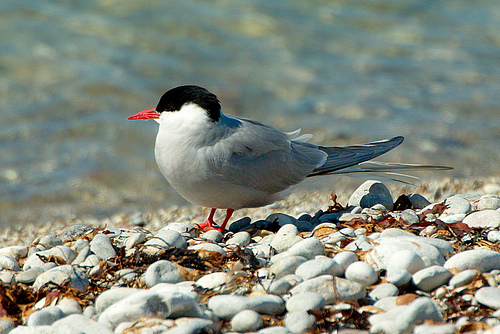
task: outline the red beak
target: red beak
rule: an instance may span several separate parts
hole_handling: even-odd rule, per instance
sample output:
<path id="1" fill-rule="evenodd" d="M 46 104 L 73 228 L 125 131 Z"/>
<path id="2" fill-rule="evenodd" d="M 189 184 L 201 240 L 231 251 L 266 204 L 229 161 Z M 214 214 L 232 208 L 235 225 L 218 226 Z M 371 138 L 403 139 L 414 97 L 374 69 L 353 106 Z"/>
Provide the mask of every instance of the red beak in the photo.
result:
<path id="1" fill-rule="evenodd" d="M 139 112 L 127 118 L 127 120 L 131 120 L 144 119 L 142 120 L 151 119 L 158 119 L 160 116 L 160 114 L 153 108 L 154 109 L 150 109 Z"/>

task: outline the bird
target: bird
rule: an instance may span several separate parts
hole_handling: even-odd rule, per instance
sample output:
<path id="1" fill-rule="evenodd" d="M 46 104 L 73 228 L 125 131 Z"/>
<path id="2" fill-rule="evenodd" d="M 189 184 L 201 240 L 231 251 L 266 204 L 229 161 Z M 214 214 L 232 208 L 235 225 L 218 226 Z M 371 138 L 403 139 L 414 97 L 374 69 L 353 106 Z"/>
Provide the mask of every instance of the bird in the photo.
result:
<path id="1" fill-rule="evenodd" d="M 126 120 L 155 120 L 159 125 L 155 143 L 155 158 L 160 171 L 173 188 L 185 199 L 193 204 L 212 209 L 206 221 L 196 225 L 200 231 L 217 230 L 224 233 L 226 226 L 235 210 L 268 205 L 287 196 L 290 188 L 308 178 L 321 175 L 344 174 L 369 179 L 405 183 L 404 177 L 417 178 L 399 173 L 403 171 L 427 169 L 448 169 L 450 167 L 370 161 L 400 145 L 405 139 L 401 136 L 364 144 L 339 147 L 314 145 L 308 142 L 313 135 L 300 134 L 301 129 L 291 132 L 282 132 L 270 126 L 248 118 L 223 114 L 218 97 L 206 89 L 195 85 L 183 85 L 171 89 L 162 95 L 156 107 L 138 112 Z M 221 225 L 215 224 L 214 215 L 217 209 L 226 209 L 226 216 Z"/>

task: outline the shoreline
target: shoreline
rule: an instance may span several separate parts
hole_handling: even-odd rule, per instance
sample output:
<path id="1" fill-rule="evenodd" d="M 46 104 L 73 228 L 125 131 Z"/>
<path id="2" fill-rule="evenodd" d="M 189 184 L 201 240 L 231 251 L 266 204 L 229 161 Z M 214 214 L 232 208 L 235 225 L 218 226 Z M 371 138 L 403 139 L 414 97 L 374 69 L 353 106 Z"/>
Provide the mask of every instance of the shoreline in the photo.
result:
<path id="1" fill-rule="evenodd" d="M 425 183 L 421 188 L 393 185 L 388 188 L 380 182 L 366 181 L 349 195 L 314 192 L 294 193 L 285 200 L 261 208 L 239 210 L 224 235 L 216 230 L 201 233 L 192 227 L 205 219 L 209 209 L 181 207 L 128 214 L 117 214 L 102 220 L 70 220 L 41 225 L 4 229 L 0 234 L 0 279 L 3 291 L 1 307 L 6 315 L 0 321 L 0 328 L 17 334 L 35 331 L 63 333 L 70 328 L 106 333 L 125 333 L 156 328 L 166 333 L 203 331 L 225 333 L 230 331 L 263 333 L 327 332 L 356 329 L 360 333 L 393 332 L 395 323 L 402 328 L 399 332 L 454 332 L 478 325 L 484 334 L 500 329 L 500 230 L 500 185 L 498 177 L 485 180 L 444 180 Z"/>
<path id="2" fill-rule="evenodd" d="M 160 208 L 156 210 L 138 211 L 131 213 L 120 212 L 103 218 L 86 217 L 80 218 L 71 213 L 72 217 L 64 219 L 55 219 L 47 222 L 37 223 L 28 223 L 24 225 L 12 225 L 0 226 L 0 245 L 9 246 L 22 243 L 29 244 L 37 238 L 37 234 L 45 235 L 49 231 L 59 230 L 77 223 L 87 224 L 94 227 L 100 227 L 109 226 L 118 228 L 134 226 L 133 220 L 143 220 L 147 223 L 143 226 L 152 231 L 157 231 L 169 223 L 183 221 L 194 224 L 204 221 L 208 215 L 209 209 L 192 205 L 180 206 L 173 205 L 167 208 Z M 252 220 L 263 219 L 271 213 L 282 212 L 293 216 L 303 213 L 313 214 L 319 210 L 325 210 L 331 202 L 330 197 L 333 192 L 337 197 L 337 201 L 342 204 L 346 204 L 350 195 L 348 191 L 354 191 L 356 187 L 345 188 L 345 184 L 351 184 L 352 182 L 343 182 L 343 186 L 334 188 L 337 190 L 342 189 L 340 192 L 310 191 L 299 188 L 285 199 L 263 207 L 236 210 L 230 222 L 249 216 Z M 416 187 L 398 184 L 386 184 L 395 200 L 400 194 L 417 193 L 423 195 L 432 203 L 440 201 L 457 194 L 482 195 L 488 194 L 500 195 L 500 176 L 491 176 L 472 179 L 458 179 L 444 178 L 440 180 L 428 180 Z M 218 210 L 215 217 L 216 221 L 220 220 L 222 210 Z"/>

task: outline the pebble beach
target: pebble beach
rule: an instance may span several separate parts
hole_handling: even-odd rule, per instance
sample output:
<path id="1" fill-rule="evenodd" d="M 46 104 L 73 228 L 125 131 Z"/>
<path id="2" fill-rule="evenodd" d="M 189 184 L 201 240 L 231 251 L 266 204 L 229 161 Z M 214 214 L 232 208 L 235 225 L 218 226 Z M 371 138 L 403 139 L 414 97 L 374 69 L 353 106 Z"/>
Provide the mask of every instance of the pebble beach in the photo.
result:
<path id="1" fill-rule="evenodd" d="M 207 209 L 182 207 L 130 214 L 118 214 L 103 220 L 70 220 L 38 225 L 5 228 L 0 232 L 1 333 L 345 333 L 500 333 L 500 179 L 495 177 L 471 181 L 446 179 L 427 182 L 418 188 L 367 181 L 349 193 L 330 194 L 314 192 L 290 195 L 286 200 L 261 208 L 237 211 L 226 232 L 211 231 L 201 234 L 194 226 L 206 218 Z"/>

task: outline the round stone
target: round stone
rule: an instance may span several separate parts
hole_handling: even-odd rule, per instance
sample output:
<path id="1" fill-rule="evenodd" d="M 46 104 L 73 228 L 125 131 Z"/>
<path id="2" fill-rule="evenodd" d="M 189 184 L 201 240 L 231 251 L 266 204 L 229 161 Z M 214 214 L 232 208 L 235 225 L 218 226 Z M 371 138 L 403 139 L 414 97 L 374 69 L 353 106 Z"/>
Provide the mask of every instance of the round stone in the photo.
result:
<path id="1" fill-rule="evenodd" d="M 500 269 L 500 254 L 494 251 L 488 250 L 476 249 L 478 250 L 469 250 L 458 253 L 449 258 L 444 265 L 445 268 L 450 269 L 455 268 L 461 271 L 469 269 L 473 269 L 477 270 L 482 273 L 491 271 L 496 269 Z"/>
<path id="2" fill-rule="evenodd" d="M 479 211 L 471 213 L 463 219 L 463 223 L 468 225 L 468 226 L 473 228 L 478 227 L 486 227 L 495 228 L 500 226 L 500 212 L 493 210 L 482 210 L 484 211 Z"/>
<path id="3" fill-rule="evenodd" d="M 308 311 L 317 310 L 321 308 L 325 305 L 325 301 L 324 297 L 320 294 L 315 292 L 304 292 L 292 296 L 286 303 L 286 308 L 289 312 L 304 311 Z"/>
<path id="4" fill-rule="evenodd" d="M 474 295 L 478 302 L 488 307 L 492 308 L 496 310 L 500 309 L 500 288 L 494 287 L 483 287 L 476 291 L 475 295 Z"/>
<path id="5" fill-rule="evenodd" d="M 444 213 L 445 215 L 456 214 L 466 214 L 471 211 L 471 206 L 470 202 L 466 199 L 462 197 L 456 195 L 451 197 L 450 197 L 445 200 L 445 205 L 449 206 L 445 209 Z"/>
<path id="6" fill-rule="evenodd" d="M 252 310 L 244 310 L 239 312 L 232 318 L 231 323 L 231 327 L 234 331 L 241 332 L 252 332 L 258 330 L 262 326 L 263 322 L 262 318 L 259 313 Z"/>
<path id="7" fill-rule="evenodd" d="M 359 187 L 355 191 L 348 200 L 348 204 L 351 206 L 359 206 L 365 208 L 369 208 L 377 204 L 382 204 L 386 209 L 392 210 L 393 206 L 393 201 L 392 196 L 388 188 L 382 183 L 378 181 L 366 181 Z"/>
<path id="8" fill-rule="evenodd" d="M 374 269 L 370 265 L 365 262 L 361 261 L 357 261 L 348 266 L 345 272 L 345 277 L 350 280 L 361 284 L 366 287 L 374 284 L 378 280 L 378 276 Z"/>
<path id="9" fill-rule="evenodd" d="M 315 316 L 304 311 L 298 311 L 296 312 L 292 312 L 288 313 L 285 317 L 285 325 L 288 330 L 293 333 L 305 333 L 310 331 L 313 327 L 316 321 Z"/>
<path id="10" fill-rule="evenodd" d="M 431 267 L 423 269 L 415 273 L 412 278 L 414 285 L 419 289 L 428 292 L 432 291 L 438 287 L 447 284 L 449 280 L 453 275 L 449 270 L 440 266 L 431 266 Z"/>
<path id="11" fill-rule="evenodd" d="M 330 258 L 321 256 L 317 258 L 307 261 L 299 265 L 295 271 L 295 274 L 303 278 L 304 280 L 327 274 L 335 276 L 341 276 L 344 271 L 343 267 L 339 265 L 336 261 Z"/>
<path id="12" fill-rule="evenodd" d="M 186 280 L 185 276 L 182 274 L 180 269 L 178 265 L 169 261 L 165 260 L 160 260 L 150 265 L 146 271 L 144 275 L 144 280 L 149 289 L 159 283 L 176 283 Z"/>
<path id="13" fill-rule="evenodd" d="M 106 261 L 116 256 L 116 253 L 111 243 L 110 239 L 107 235 L 103 234 L 96 234 L 90 243 L 90 250 L 102 260 Z"/>
<path id="14" fill-rule="evenodd" d="M 412 274 L 427 267 L 421 257 L 415 252 L 411 250 L 399 250 L 393 254 L 387 264 L 387 269 L 388 273 L 395 272 L 401 270 L 407 270 L 411 274 Z"/>

